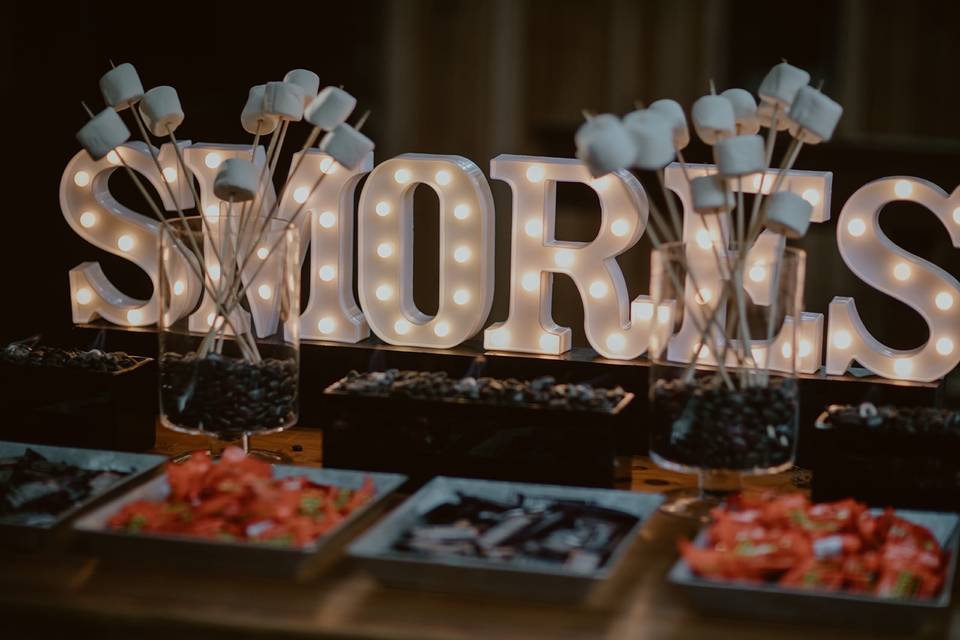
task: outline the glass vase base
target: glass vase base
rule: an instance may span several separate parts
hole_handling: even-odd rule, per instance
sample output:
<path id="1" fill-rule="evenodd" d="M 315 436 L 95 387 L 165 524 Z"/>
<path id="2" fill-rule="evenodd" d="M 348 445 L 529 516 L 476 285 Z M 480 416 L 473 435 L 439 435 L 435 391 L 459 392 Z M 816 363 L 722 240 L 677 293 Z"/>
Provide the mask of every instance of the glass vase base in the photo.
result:
<path id="1" fill-rule="evenodd" d="M 659 508 L 660 512 L 670 516 L 707 523 L 712 520 L 711 511 L 723 502 L 722 497 L 718 496 L 704 495 L 697 487 L 687 489 L 679 489 L 665 493 L 667 499 Z"/>

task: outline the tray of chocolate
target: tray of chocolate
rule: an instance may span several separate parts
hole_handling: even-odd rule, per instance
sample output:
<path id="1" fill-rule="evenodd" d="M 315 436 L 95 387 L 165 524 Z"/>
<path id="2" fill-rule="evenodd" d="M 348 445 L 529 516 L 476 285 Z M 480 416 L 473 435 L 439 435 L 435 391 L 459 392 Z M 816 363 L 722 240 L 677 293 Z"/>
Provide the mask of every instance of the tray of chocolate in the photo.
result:
<path id="1" fill-rule="evenodd" d="M 182 464 L 168 463 L 164 473 L 75 520 L 74 528 L 83 547 L 100 555 L 131 562 L 151 564 L 181 564 L 210 570 L 249 571 L 267 575 L 309 578 L 331 561 L 348 537 L 383 508 L 385 499 L 407 480 L 403 475 L 276 465 L 245 455 L 238 447 L 228 447 L 217 461 L 206 452 L 196 452 Z"/>
<path id="2" fill-rule="evenodd" d="M 879 507 L 890 505 L 907 508 L 953 510 L 960 506 L 960 411 L 925 407 L 878 406 L 865 402 L 858 405 L 831 405 L 817 420 L 813 434 L 813 495 L 816 500 L 831 500 L 849 496 Z"/>
<path id="3" fill-rule="evenodd" d="M 55 447 L 0 441 L 0 542 L 23 548 L 35 548 L 53 542 L 55 537 L 66 532 L 65 524 L 82 511 L 151 473 L 166 459 L 161 456 L 86 449 Z"/>
<path id="4" fill-rule="evenodd" d="M 714 520 L 692 541 L 679 541 L 681 557 L 669 573 L 668 580 L 686 591 L 696 608 L 712 614 L 794 621 L 805 621 L 898 630 L 916 629 L 929 621 L 932 613 L 948 609 L 955 572 L 960 516 L 949 513 L 870 508 L 851 499 L 827 503 L 813 503 L 803 494 L 737 494 L 712 513 Z"/>
<path id="5" fill-rule="evenodd" d="M 570 601 L 586 599 L 604 582 L 612 579 L 623 554 L 637 539 L 644 520 L 657 509 L 663 498 L 654 495 L 621 491 L 437 477 L 349 547 L 349 554 L 383 583 L 397 586 L 504 596 Z"/>

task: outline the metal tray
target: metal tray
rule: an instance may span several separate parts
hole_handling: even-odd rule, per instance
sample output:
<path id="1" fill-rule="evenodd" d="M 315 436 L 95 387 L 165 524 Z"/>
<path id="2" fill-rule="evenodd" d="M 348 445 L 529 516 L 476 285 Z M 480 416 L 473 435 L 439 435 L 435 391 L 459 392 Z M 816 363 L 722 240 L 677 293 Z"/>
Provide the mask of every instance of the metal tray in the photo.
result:
<path id="1" fill-rule="evenodd" d="M 668 573 L 668 580 L 685 591 L 696 609 L 708 614 L 794 622 L 813 622 L 902 631 L 916 629 L 929 620 L 932 614 L 949 608 L 956 569 L 960 516 L 950 513 L 897 510 L 899 516 L 929 529 L 950 556 L 944 583 L 939 596 L 925 600 L 887 599 L 869 595 L 841 592 L 814 591 L 709 579 L 696 576 L 681 557 Z M 695 545 L 705 545 L 707 533 L 705 528 L 696 538 Z"/>
<path id="2" fill-rule="evenodd" d="M 349 547 L 348 554 L 379 580 L 387 585 L 500 596 L 565 601 L 586 599 L 601 584 L 612 579 L 626 551 L 637 539 L 645 520 L 658 509 L 662 496 L 624 491 L 454 478 L 440 476 L 431 481 Z M 582 500 L 635 515 L 639 521 L 624 538 L 604 566 L 590 573 L 580 573 L 545 563 L 527 562 L 522 564 L 461 557 L 434 558 L 393 549 L 396 540 L 426 513 L 437 505 L 455 498 L 457 493 L 504 501 L 510 500 L 519 494 L 546 498 Z"/>
<path id="3" fill-rule="evenodd" d="M 65 525 L 83 511 L 117 494 L 125 488 L 132 486 L 156 471 L 167 460 L 163 456 L 88 449 L 47 446 L 24 443 L 0 441 L 0 458 L 21 456 L 27 449 L 32 449 L 51 461 L 69 464 L 83 469 L 128 472 L 129 474 L 107 487 L 92 494 L 57 516 L 54 522 L 44 525 L 29 525 L 0 521 L 0 543 L 24 549 L 33 549 L 62 541 L 70 531 Z"/>
<path id="4" fill-rule="evenodd" d="M 219 571 L 254 572 L 263 575 L 306 579 L 316 574 L 331 560 L 353 532 L 382 509 L 386 498 L 406 481 L 406 475 L 273 465 L 274 478 L 305 476 L 313 482 L 354 489 L 359 488 L 367 476 L 373 480 L 376 492 L 369 502 L 353 512 L 331 531 L 307 548 L 279 548 L 243 542 L 217 541 L 165 534 L 133 533 L 111 530 L 108 526 L 108 520 L 124 506 L 138 500 L 163 501 L 169 494 L 169 486 L 165 474 L 139 486 L 77 519 L 73 525 L 82 548 L 101 556 L 119 558 L 126 562 L 141 564 L 181 565 Z"/>

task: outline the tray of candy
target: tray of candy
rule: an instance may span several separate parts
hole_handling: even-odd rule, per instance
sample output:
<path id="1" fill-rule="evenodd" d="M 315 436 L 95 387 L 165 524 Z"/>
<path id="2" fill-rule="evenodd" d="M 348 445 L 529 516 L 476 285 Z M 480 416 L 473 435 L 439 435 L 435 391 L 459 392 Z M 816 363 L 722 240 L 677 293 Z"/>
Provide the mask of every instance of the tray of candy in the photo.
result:
<path id="1" fill-rule="evenodd" d="M 180 564 L 200 569 L 306 579 L 313 576 L 334 560 L 347 540 L 385 508 L 388 497 L 406 482 L 406 476 L 395 474 L 266 464 L 256 463 L 273 470 L 264 472 L 274 483 L 273 490 L 282 491 L 289 481 L 291 491 L 301 490 L 305 485 L 330 490 L 329 499 L 334 500 L 336 490 L 342 498 L 348 493 L 369 492 L 365 499 L 337 514 L 328 514 L 335 522 L 321 534 L 311 536 L 310 543 L 293 543 L 289 537 L 253 540 L 254 530 L 269 529 L 274 522 L 267 517 L 245 528 L 245 539 L 225 533 L 204 532 L 200 529 L 174 532 L 150 530 L 145 522 L 151 510 L 143 508 L 153 503 L 162 506 L 158 519 L 166 513 L 185 511 L 185 522 L 193 519 L 200 528 L 200 508 L 217 500 L 230 489 L 195 501 L 191 512 L 183 503 L 173 503 L 169 467 L 166 473 L 138 486 L 77 519 L 73 525 L 81 548 L 101 556 L 139 564 L 160 565 Z M 284 495 L 264 492 L 263 501 L 275 500 L 277 504 L 266 506 L 279 509 Z M 296 505 L 289 510 L 290 519 L 306 513 L 298 496 Z M 237 517 L 229 515 L 230 506 L 225 505 L 215 516 L 223 516 L 223 522 Z M 121 527 L 117 522 L 131 512 L 136 514 Z M 231 483 L 244 483 L 245 479 L 234 476 L 226 480 Z M 323 511 L 327 505 L 315 504 L 313 512 Z M 249 487 L 242 487 L 236 491 L 247 491 Z"/>
<path id="2" fill-rule="evenodd" d="M 588 600 L 604 583 L 612 583 L 626 551 L 636 542 L 645 520 L 657 509 L 662 500 L 661 496 L 624 491 L 441 477 L 432 480 L 349 547 L 348 554 L 376 578 L 387 585 L 439 591 L 562 601 Z"/>
<path id="3" fill-rule="evenodd" d="M 668 581 L 685 592 L 692 605 L 705 614 L 799 623 L 814 621 L 842 626 L 892 631 L 913 631 L 931 621 L 932 616 L 949 609 L 956 568 L 960 517 L 952 513 L 897 510 L 896 515 L 914 524 L 926 528 L 936 539 L 947 556 L 944 578 L 937 594 L 931 597 L 888 597 L 840 589 L 785 587 L 774 583 L 739 581 L 709 578 L 697 575 L 682 557 L 677 561 L 668 574 Z M 708 548 L 708 532 L 705 527 L 692 543 L 699 548 Z M 877 517 L 883 510 L 871 508 L 870 513 Z"/>
<path id="4" fill-rule="evenodd" d="M 48 446 L 0 441 L 0 542 L 21 548 L 36 548 L 50 543 L 69 532 L 64 525 L 83 511 L 138 483 L 156 471 L 166 459 L 162 456 L 98 450 Z"/>

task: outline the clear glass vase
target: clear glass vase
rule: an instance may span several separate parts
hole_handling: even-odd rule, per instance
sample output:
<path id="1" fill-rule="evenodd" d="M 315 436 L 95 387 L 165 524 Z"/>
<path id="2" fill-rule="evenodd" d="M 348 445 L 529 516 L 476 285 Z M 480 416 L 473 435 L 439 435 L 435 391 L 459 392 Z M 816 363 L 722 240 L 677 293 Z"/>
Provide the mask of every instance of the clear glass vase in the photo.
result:
<path id="1" fill-rule="evenodd" d="M 710 510 L 725 494 L 739 489 L 741 476 L 778 473 L 792 467 L 797 443 L 799 402 L 796 378 L 797 355 L 812 348 L 805 339 L 798 345 L 798 320 L 801 315 L 805 253 L 785 246 L 779 241 L 759 243 L 744 254 L 737 246 L 730 249 L 678 243 L 663 245 L 652 253 L 651 296 L 665 330 L 651 340 L 650 398 L 650 455 L 657 465 L 670 470 L 699 475 L 699 490 L 675 493 L 663 506 L 664 512 L 706 520 Z"/>
<path id="2" fill-rule="evenodd" d="M 178 432 L 209 435 L 224 441 L 240 441 L 245 450 L 250 452 L 249 437 L 284 430 L 294 425 L 298 420 L 300 252 L 297 230 L 281 220 L 245 220 L 241 215 L 195 216 L 161 227 L 160 250 L 159 379 L 161 424 Z M 198 254 L 203 256 L 204 279 L 201 284 Z M 254 451 L 266 458 L 281 459 L 270 452 Z"/>

